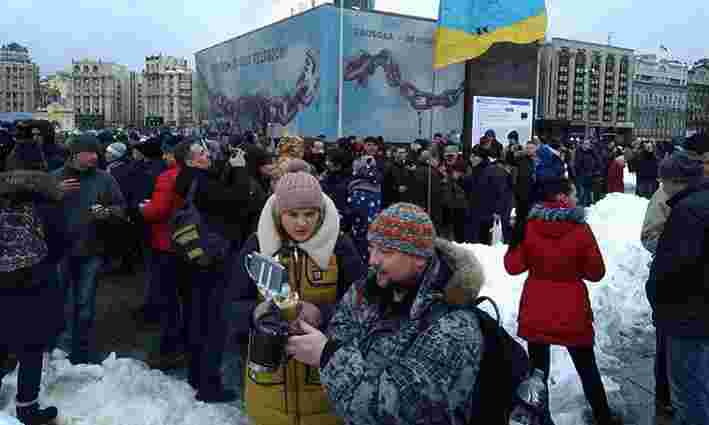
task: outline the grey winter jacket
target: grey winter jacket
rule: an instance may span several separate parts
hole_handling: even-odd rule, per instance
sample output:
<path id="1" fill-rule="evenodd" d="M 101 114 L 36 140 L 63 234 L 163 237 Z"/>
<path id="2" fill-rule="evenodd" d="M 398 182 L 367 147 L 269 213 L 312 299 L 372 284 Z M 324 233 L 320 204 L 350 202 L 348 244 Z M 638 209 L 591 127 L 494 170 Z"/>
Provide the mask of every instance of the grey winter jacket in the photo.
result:
<path id="1" fill-rule="evenodd" d="M 411 306 L 399 314 L 386 314 L 389 309 L 370 294 L 367 288 L 368 278 L 353 284 L 338 306 L 327 333 L 336 348 L 321 360 L 321 381 L 337 414 L 349 424 L 466 424 L 477 418 L 473 408 L 474 389 L 484 349 L 482 332 L 476 315 L 472 310 L 458 309 L 442 316 L 428 326 L 427 316 L 435 303 L 468 304 L 475 300 L 484 281 L 481 265 L 471 251 L 439 239 L 436 243 L 436 254 L 419 280 L 419 287 Z"/>
<path id="2" fill-rule="evenodd" d="M 75 178 L 79 180 L 80 188 L 77 192 L 66 192 L 62 201 L 64 216 L 72 244 L 66 251 L 67 256 L 91 256 L 103 254 L 109 241 L 99 235 L 99 226 L 107 225 L 109 219 L 125 217 L 125 201 L 117 182 L 109 173 L 99 169 L 91 170 L 81 173 L 80 173 L 67 165 L 51 173 L 59 179 Z M 103 205 L 110 214 L 106 217 L 100 218 L 91 212 L 91 207 L 97 204 Z M 121 234 L 115 237 L 126 237 Z"/>

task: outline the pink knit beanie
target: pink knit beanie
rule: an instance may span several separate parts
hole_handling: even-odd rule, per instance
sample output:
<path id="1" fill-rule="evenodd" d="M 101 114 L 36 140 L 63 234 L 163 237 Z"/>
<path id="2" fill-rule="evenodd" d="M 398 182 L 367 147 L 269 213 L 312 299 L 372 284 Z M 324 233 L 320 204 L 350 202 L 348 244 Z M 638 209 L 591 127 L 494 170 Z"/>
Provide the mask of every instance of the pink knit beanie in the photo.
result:
<path id="1" fill-rule="evenodd" d="M 275 207 L 280 211 L 287 209 L 312 208 L 321 208 L 323 201 L 322 189 L 317 179 L 310 174 L 300 171 L 301 172 L 285 173 L 278 181 L 274 192 L 275 196 Z"/>

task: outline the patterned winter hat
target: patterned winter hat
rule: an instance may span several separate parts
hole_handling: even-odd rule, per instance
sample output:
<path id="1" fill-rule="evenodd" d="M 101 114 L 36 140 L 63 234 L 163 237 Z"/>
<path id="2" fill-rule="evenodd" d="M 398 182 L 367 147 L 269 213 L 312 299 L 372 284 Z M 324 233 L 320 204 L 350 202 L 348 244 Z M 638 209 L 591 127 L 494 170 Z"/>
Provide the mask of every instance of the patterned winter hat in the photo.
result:
<path id="1" fill-rule="evenodd" d="M 369 226 L 367 238 L 370 243 L 374 243 L 389 249 L 397 250 L 405 254 L 428 258 L 434 254 L 434 240 L 436 236 L 435 228 L 429 216 L 421 207 L 408 203 L 396 203 L 381 212 Z"/>

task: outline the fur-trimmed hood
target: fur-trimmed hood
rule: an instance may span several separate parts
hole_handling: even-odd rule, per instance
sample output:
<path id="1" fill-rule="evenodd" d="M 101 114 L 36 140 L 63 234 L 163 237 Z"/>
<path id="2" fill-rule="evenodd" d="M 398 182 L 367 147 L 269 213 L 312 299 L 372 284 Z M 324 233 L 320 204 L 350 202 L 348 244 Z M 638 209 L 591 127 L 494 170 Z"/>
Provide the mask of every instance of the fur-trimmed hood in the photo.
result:
<path id="1" fill-rule="evenodd" d="M 432 259 L 424 275 L 411 311 L 411 317 L 415 319 L 419 317 L 427 311 L 434 301 L 444 301 L 449 304 L 456 305 L 472 305 L 477 298 L 485 281 L 483 267 L 475 255 L 471 250 L 440 238 L 435 241 L 436 254 Z"/>
<path id="2" fill-rule="evenodd" d="M 60 201 L 64 193 L 60 190 L 57 178 L 52 175 L 42 171 L 16 170 L 7 172 L 0 173 L 0 196 L 6 199 L 10 199 L 32 193 L 36 193 L 51 201 Z"/>
<path id="3" fill-rule="evenodd" d="M 541 221 L 542 225 L 538 227 L 541 233 L 546 236 L 554 238 L 558 238 L 566 234 L 576 226 L 586 223 L 586 218 L 585 209 L 581 207 L 565 208 L 556 203 L 547 203 L 535 205 L 531 210 L 528 216 L 528 221 Z"/>

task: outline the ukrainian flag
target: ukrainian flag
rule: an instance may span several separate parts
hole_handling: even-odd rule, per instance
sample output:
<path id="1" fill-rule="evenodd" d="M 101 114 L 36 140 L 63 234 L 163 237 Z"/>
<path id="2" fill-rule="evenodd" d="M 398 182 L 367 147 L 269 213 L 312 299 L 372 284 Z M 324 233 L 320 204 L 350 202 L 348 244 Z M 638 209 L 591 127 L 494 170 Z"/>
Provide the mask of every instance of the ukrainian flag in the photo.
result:
<path id="1" fill-rule="evenodd" d="M 440 0 L 438 26 L 435 37 L 434 56 L 434 68 L 437 69 L 483 55 L 495 42 L 509 42 L 521 44 L 528 44 L 544 38 L 547 25 L 545 0 Z"/>

